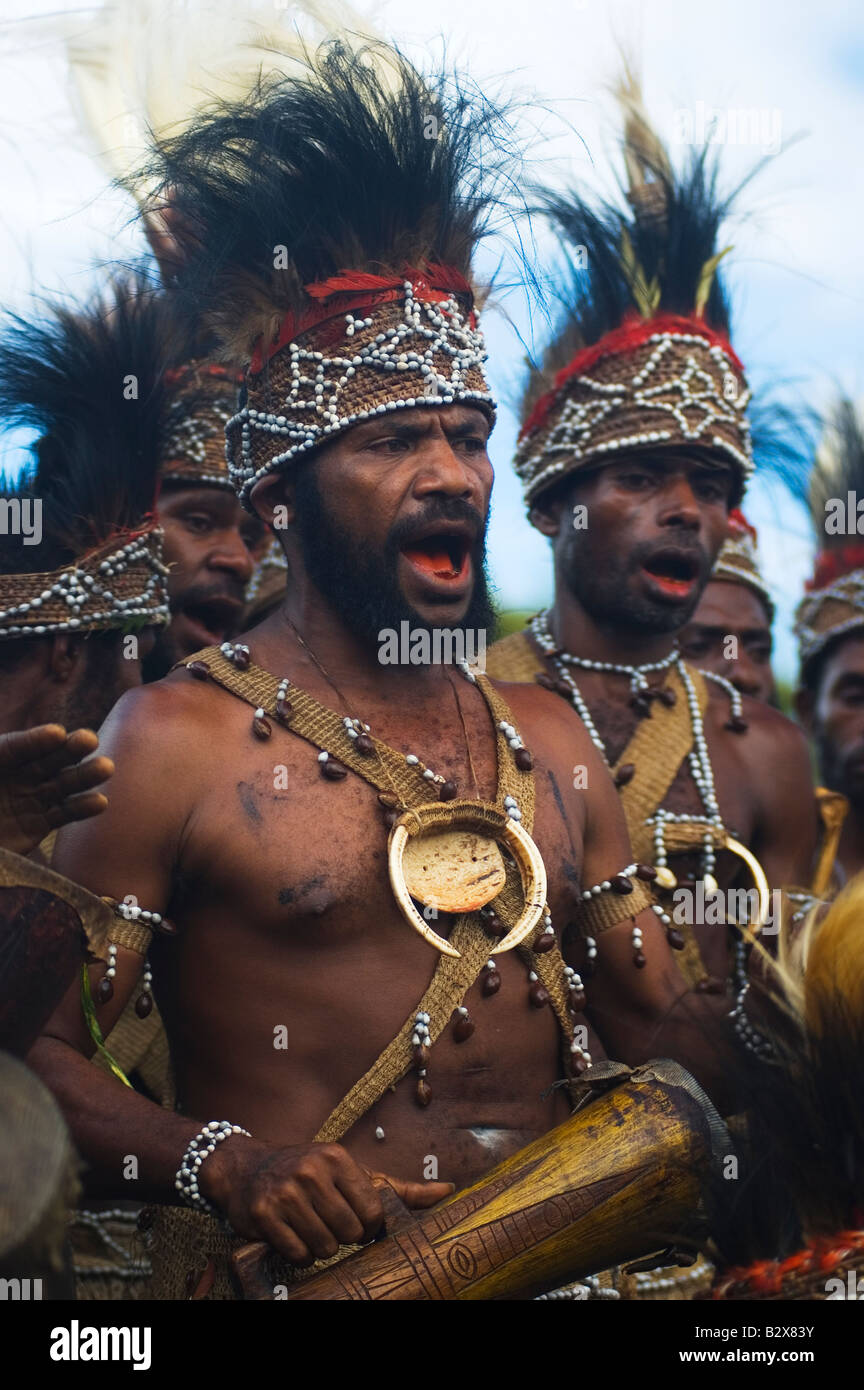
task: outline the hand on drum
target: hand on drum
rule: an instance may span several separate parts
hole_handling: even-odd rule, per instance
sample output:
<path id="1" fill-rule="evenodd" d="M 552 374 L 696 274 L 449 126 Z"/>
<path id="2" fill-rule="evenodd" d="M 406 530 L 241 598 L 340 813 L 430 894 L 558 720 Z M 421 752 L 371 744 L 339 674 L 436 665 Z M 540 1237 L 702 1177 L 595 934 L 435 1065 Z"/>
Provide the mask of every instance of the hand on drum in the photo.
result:
<path id="1" fill-rule="evenodd" d="M 199 1182 L 202 1194 L 218 1206 L 239 1236 L 264 1241 L 299 1267 L 337 1254 L 340 1245 L 366 1242 L 379 1233 L 384 1222 L 384 1210 L 378 1188 L 386 1181 L 409 1209 L 429 1208 L 453 1193 L 453 1183 L 410 1181 L 366 1170 L 339 1144 L 314 1144 L 307 1148 L 274 1148 L 238 1137 L 218 1148 L 201 1167 Z"/>

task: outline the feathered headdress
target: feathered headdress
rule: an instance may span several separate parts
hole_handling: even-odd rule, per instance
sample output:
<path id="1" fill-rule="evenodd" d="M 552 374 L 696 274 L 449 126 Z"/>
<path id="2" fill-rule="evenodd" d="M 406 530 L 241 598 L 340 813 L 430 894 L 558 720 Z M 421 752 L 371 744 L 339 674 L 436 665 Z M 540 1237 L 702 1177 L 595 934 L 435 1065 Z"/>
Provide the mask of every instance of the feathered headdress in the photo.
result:
<path id="1" fill-rule="evenodd" d="M 864 1069 L 864 885 L 859 876 L 835 900 L 820 925 L 813 915 L 795 942 L 782 936 L 779 963 L 764 954 L 761 1017 L 771 1048 L 741 1064 L 749 1117 L 743 1170 L 717 1194 L 717 1223 L 714 1234 L 725 1268 L 716 1285 L 715 1298 L 825 1298 L 845 1284 L 848 1269 L 864 1272 L 864 1115 L 861 1105 Z"/>
<path id="2" fill-rule="evenodd" d="M 735 195 L 719 195 L 717 165 L 707 147 L 695 152 L 682 172 L 677 172 L 643 111 L 638 85 L 627 71 L 617 93 L 624 112 L 623 150 L 626 204 L 588 201 L 576 191 L 542 194 L 541 206 L 566 251 L 555 293 L 563 308 L 558 328 L 539 368 L 532 369 L 523 404 L 523 424 L 515 462 L 528 502 L 572 470 L 608 461 L 618 450 L 683 444 L 721 455 L 733 463 L 740 482 L 739 495 L 754 466 L 747 412 L 750 394 L 740 362 L 729 342 L 729 309 L 717 268 L 730 247 L 718 247 L 719 232 Z"/>
<path id="3" fill-rule="evenodd" d="M 201 111 L 222 101 L 244 102 L 266 76 L 302 65 L 305 36 L 319 38 L 339 28 L 362 30 L 362 22 L 354 10 L 339 0 L 306 0 L 275 13 L 272 2 L 245 4 L 241 11 L 232 0 L 196 0 L 192 4 L 169 0 L 109 0 L 93 15 L 58 16 L 41 24 L 62 32 L 78 120 L 92 150 L 110 176 L 128 188 L 143 209 L 153 188 L 141 171 L 153 139 L 176 138 Z M 190 332 L 186 350 L 165 380 L 168 408 L 163 458 L 163 481 L 180 485 L 231 487 L 224 451 L 224 427 L 237 410 L 240 376 L 209 360 L 206 334 Z M 166 280 L 169 305 L 182 317 L 169 289 L 175 268 L 176 244 L 159 208 L 151 205 L 145 216 L 146 231 Z"/>
<path id="4" fill-rule="evenodd" d="M 8 492 L 7 501 L 38 508 L 39 532 L 37 543 L 23 545 L 21 536 L 6 536 L 0 582 L 0 637 L 10 637 L 64 629 L 122 627 L 131 621 L 166 622 L 168 613 L 161 556 L 161 534 L 153 525 L 161 441 L 164 430 L 164 392 L 159 377 L 172 348 L 173 325 L 162 301 L 138 278 L 126 277 L 115 282 L 100 300 L 82 308 L 46 302 L 41 317 L 32 321 L 10 314 L 0 334 L 0 416 L 6 426 L 22 426 L 36 432 L 32 466 L 21 486 Z"/>
<path id="5" fill-rule="evenodd" d="M 864 413 L 848 399 L 840 399 L 828 415 L 811 474 L 808 503 L 818 548 L 813 576 L 797 612 L 795 628 L 803 670 L 837 638 L 864 628 L 864 542 L 850 538 L 850 520 L 852 536 L 857 537 L 857 499 L 864 497 Z"/>
<path id="6" fill-rule="evenodd" d="M 756 529 L 749 523 L 739 509 L 733 509 L 729 517 L 728 533 L 712 570 L 712 579 L 741 583 L 750 588 L 765 606 L 770 621 L 774 619 L 774 606 L 771 595 L 761 571 L 757 546 L 758 540 Z"/>
<path id="7" fill-rule="evenodd" d="M 38 24 L 61 34 L 69 69 L 77 117 L 91 147 L 111 177 L 127 187 L 142 204 L 152 190 L 142 171 L 154 139 L 161 141 L 180 135 L 197 113 L 221 102 L 241 103 L 268 77 L 303 65 L 307 43 L 315 43 L 338 33 L 373 36 L 369 23 L 344 0 L 287 0 L 278 7 L 270 0 L 198 0 L 107 0 L 84 19 L 80 14 L 55 16 Z"/>
<path id="8" fill-rule="evenodd" d="M 224 104 L 174 139 L 159 143 L 154 164 L 184 261 L 175 289 L 212 328 L 230 359 L 248 366 L 246 404 L 228 427 L 228 459 L 235 485 L 246 505 L 255 482 L 360 421 L 405 407 L 473 403 L 492 416 L 495 409 L 483 374 L 484 349 L 475 314 L 471 260 L 504 177 L 514 174 L 500 111 L 451 76 L 426 80 L 398 52 L 378 44 L 354 51 L 335 41 L 309 55 L 302 72 L 264 81 L 249 102 Z"/>

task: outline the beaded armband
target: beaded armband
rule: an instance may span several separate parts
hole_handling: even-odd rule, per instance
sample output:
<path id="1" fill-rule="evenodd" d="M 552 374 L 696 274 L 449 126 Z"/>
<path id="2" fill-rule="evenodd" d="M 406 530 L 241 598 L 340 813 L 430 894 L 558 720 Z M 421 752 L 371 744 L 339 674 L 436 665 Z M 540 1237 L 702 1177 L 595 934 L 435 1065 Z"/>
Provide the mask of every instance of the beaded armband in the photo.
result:
<path id="1" fill-rule="evenodd" d="M 130 898 L 120 901 L 106 896 L 102 899 L 114 910 L 114 921 L 107 933 L 109 942 L 115 946 L 119 946 L 146 957 L 155 930 L 168 935 L 174 935 L 174 928 L 157 912 L 152 912 L 141 908 Z"/>
<path id="2" fill-rule="evenodd" d="M 585 935 L 594 938 L 625 920 L 633 918 L 645 909 L 655 905 L 655 897 L 649 885 L 656 873 L 652 866 L 632 864 L 611 878 L 583 891 L 581 901 L 576 908 L 574 919 Z"/>
<path id="3" fill-rule="evenodd" d="M 130 1082 L 107 1049 L 95 1009 L 110 1002 L 114 994 L 114 982 L 117 970 L 117 951 L 120 946 L 142 957 L 141 989 L 135 1004 L 135 1013 L 143 1020 L 153 1011 L 152 975 L 147 957 L 154 930 L 172 936 L 176 930 L 159 913 L 141 909 L 131 896 L 122 902 L 107 896 L 101 899 L 113 910 L 114 918 L 106 932 L 107 950 L 106 971 L 96 987 L 95 1002 L 91 989 L 87 963 L 82 967 L 81 1002 L 89 1033 L 101 1058 L 112 1074 L 129 1087 Z"/>

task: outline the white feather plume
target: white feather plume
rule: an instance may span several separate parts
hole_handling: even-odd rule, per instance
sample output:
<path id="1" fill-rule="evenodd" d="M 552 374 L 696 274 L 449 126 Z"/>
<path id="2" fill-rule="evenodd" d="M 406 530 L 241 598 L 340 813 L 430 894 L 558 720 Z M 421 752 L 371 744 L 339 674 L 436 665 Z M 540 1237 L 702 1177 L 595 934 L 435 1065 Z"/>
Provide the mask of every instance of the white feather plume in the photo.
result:
<path id="1" fill-rule="evenodd" d="M 221 100 L 239 100 L 254 89 L 260 78 L 303 62 L 304 51 L 335 35 L 356 46 L 379 37 L 370 22 L 343 0 L 286 0 L 282 8 L 269 0 L 169 0 L 108 0 L 90 19 L 63 24 L 63 38 L 69 66 L 77 117 L 94 151 L 109 174 L 129 184 L 146 157 L 154 136 L 178 135 L 194 114 Z M 140 202 L 146 199 L 148 189 L 139 185 L 133 189 Z"/>

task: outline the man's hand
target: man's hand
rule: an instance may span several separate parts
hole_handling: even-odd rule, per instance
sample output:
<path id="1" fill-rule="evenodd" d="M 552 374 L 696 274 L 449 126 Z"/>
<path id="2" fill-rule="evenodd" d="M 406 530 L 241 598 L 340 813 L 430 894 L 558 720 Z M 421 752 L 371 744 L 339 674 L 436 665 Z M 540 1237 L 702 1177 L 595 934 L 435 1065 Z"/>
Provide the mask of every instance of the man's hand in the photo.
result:
<path id="1" fill-rule="evenodd" d="M 0 735 L 0 847 L 24 855 L 28 854 L 53 830 L 68 823 L 97 815 L 107 807 L 107 797 L 93 790 L 111 777 L 115 766 L 108 757 L 89 757 L 98 747 L 97 734 L 84 728 L 69 735 L 61 725 L 48 724 Z"/>
<path id="2" fill-rule="evenodd" d="M 251 1240 L 264 1240 L 293 1264 L 300 1266 L 335 1255 L 340 1245 L 358 1243 L 372 1239 L 383 1226 L 384 1212 L 376 1184 L 386 1179 L 409 1208 L 429 1208 L 453 1192 L 453 1183 L 403 1180 L 368 1172 L 338 1144 L 316 1144 L 306 1148 L 274 1148 L 237 1136 L 219 1146 L 201 1167 L 198 1181 L 203 1195 L 220 1207 L 236 1233 Z"/>

